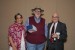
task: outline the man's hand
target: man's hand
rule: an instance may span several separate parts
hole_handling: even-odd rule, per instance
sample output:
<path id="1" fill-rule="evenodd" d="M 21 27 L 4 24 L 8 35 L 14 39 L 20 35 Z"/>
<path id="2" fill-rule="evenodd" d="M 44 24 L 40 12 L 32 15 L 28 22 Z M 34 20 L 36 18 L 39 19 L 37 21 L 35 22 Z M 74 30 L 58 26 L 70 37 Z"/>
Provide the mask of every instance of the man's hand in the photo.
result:
<path id="1" fill-rule="evenodd" d="M 58 38 L 58 36 L 55 32 L 52 36 L 54 38 Z"/>
<path id="2" fill-rule="evenodd" d="M 28 30 L 29 33 L 33 33 L 35 31 L 33 30 Z"/>

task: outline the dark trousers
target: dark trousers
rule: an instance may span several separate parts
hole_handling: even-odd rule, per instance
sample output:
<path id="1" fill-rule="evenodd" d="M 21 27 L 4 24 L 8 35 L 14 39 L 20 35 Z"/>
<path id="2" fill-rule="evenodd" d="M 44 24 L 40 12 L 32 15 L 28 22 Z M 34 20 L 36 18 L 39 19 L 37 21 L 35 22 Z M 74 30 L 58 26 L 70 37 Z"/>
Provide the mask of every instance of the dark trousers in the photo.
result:
<path id="1" fill-rule="evenodd" d="M 56 50 L 56 42 L 51 43 L 50 41 L 47 45 L 46 50 Z"/>
<path id="2" fill-rule="evenodd" d="M 55 43 L 51 43 L 48 47 L 48 50 L 55 50 Z"/>
<path id="3" fill-rule="evenodd" d="M 47 48 L 46 46 L 46 50 L 64 50 L 64 47 L 60 44 L 59 46 L 59 44 L 55 42 L 56 43 L 48 43 Z"/>

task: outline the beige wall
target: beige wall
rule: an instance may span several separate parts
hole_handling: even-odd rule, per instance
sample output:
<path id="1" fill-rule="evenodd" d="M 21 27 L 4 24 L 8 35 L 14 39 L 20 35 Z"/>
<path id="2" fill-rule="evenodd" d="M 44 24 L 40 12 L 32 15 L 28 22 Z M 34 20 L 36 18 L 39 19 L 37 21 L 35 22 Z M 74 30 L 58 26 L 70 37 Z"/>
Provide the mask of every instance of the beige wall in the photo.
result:
<path id="1" fill-rule="evenodd" d="M 75 31 L 75 25 L 74 27 L 75 23 L 74 20 L 75 22 L 75 0 L 0 0 L 0 50 L 8 50 L 8 41 L 7 37 L 8 39 L 7 35 L 8 31 L 8 27 L 12 22 L 13 24 L 14 19 L 15 18 L 13 18 L 15 14 L 19 12 L 23 15 L 24 19 L 24 23 L 28 16 L 29 17 L 31 14 L 31 9 L 35 7 L 40 7 L 45 10 L 43 18 L 44 17 L 46 20 L 48 24 L 51 20 L 51 16 L 53 12 L 57 11 L 60 15 L 60 20 L 65 23 L 66 23 L 67 27 L 68 35 L 68 39 L 66 43 L 65 44 L 65 50 L 75 50 L 75 38 L 74 40 L 75 33 L 74 29 Z"/>

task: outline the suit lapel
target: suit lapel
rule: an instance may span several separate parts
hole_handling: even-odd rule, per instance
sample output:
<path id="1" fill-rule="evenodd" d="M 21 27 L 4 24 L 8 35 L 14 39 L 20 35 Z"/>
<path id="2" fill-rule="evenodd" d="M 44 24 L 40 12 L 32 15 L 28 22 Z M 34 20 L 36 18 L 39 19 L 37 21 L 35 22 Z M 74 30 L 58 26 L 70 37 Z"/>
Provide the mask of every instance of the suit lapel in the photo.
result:
<path id="1" fill-rule="evenodd" d="M 50 36 L 49 37 L 50 33 L 50 28 L 52 24 L 53 23 L 48 24 L 48 40 Z"/>

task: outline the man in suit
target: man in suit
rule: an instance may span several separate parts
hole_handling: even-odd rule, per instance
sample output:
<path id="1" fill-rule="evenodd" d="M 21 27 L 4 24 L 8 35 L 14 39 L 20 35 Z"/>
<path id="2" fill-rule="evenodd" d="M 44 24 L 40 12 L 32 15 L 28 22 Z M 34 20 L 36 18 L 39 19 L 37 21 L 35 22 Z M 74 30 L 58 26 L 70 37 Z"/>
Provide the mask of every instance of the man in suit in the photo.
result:
<path id="1" fill-rule="evenodd" d="M 52 22 L 48 24 L 48 31 L 47 44 L 47 50 L 64 50 L 64 41 L 66 40 L 67 36 L 67 29 L 65 23 L 60 22 L 59 19 L 59 15 L 56 13 L 55 12 L 52 16 Z"/>

